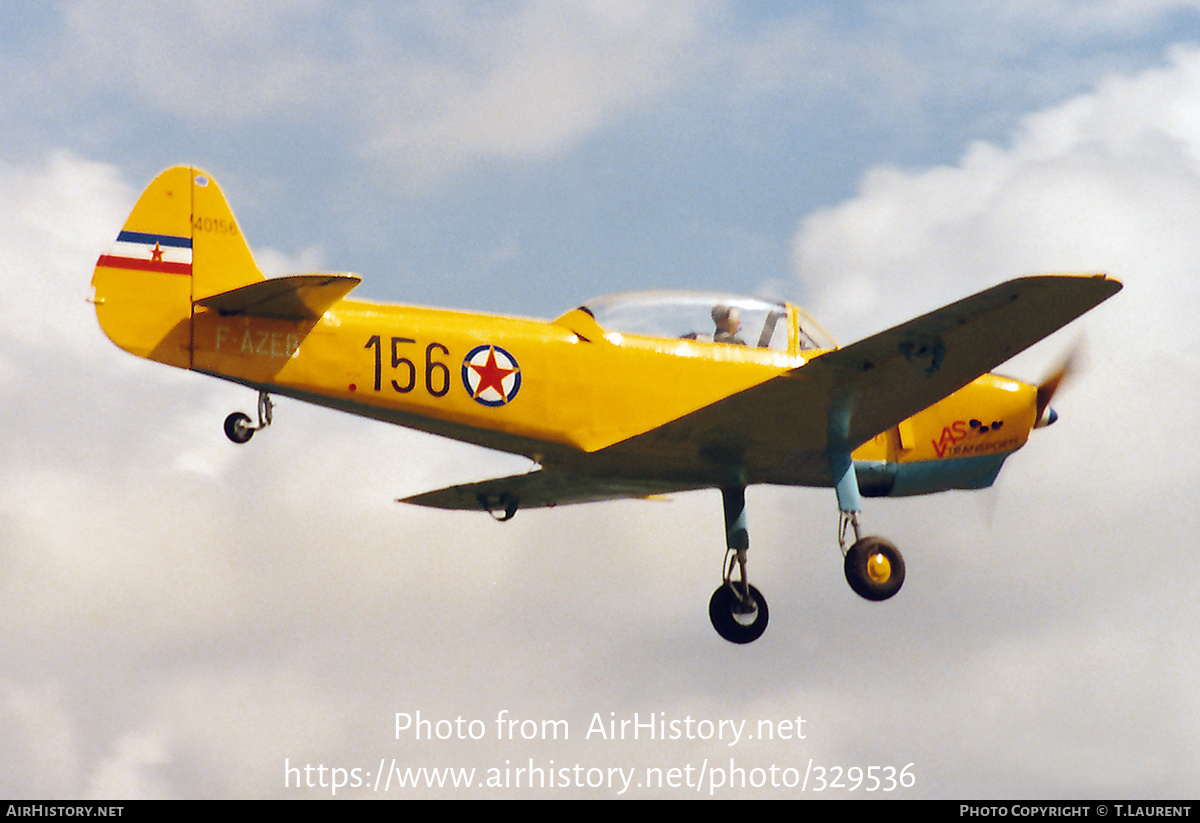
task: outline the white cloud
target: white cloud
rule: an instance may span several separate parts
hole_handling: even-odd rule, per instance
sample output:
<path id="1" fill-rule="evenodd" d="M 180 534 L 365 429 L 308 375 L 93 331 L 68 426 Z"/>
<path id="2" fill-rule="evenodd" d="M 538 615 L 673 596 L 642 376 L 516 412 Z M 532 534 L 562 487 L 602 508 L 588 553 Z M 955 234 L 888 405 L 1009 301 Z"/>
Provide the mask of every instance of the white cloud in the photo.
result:
<path id="1" fill-rule="evenodd" d="M 431 174 L 489 157 L 513 159 L 553 156 L 630 110 L 642 107 L 673 87 L 696 59 L 693 51 L 701 34 L 702 6 L 694 3 L 551 3 L 535 2 L 499 19 L 486 19 L 487 27 L 458 21 L 472 32 L 473 46 L 464 60 L 456 61 L 441 54 L 412 63 L 406 61 L 392 68 L 373 114 L 377 124 L 370 149 L 418 173 Z"/>
<path id="2" fill-rule="evenodd" d="M 0 764 L 0 782 L 9 796 L 44 797 L 70 796 L 77 791 L 82 765 L 81 738 L 75 727 L 68 696 L 60 683 L 50 678 L 28 678 L 0 677 Z"/>
<path id="3" fill-rule="evenodd" d="M 274 116 L 291 108 L 306 108 L 315 100 L 327 99 L 334 66 L 311 53 L 313 34 L 320 32 L 320 12 L 312 2 L 284 0 L 246 5 L 228 2 L 206 4 L 93 1 L 69 3 L 64 10 L 65 38 L 71 63 L 80 70 L 77 78 L 121 92 L 131 101 L 142 100 L 189 123 L 210 125 Z"/>
<path id="4" fill-rule="evenodd" d="M 927 128 L 927 114 L 949 107 L 968 112 L 982 100 L 1008 107 L 1008 90 L 1049 100 L 1082 87 L 1113 61 L 1114 44 L 1197 6 L 1191 2 L 972 4 L 943 3 L 870 4 L 854 11 L 790 10 L 786 13 L 713 0 L 673 3 L 650 0 L 550 2 L 538 0 L 492 7 L 441 3 L 361 4 L 349 10 L 305 2 L 174 4 L 98 1 L 65 4 L 58 40 L 43 47 L 66 60 L 13 64 L 33 79 L 11 94 L 28 101 L 25 85 L 46 86 L 50 107 L 61 106 L 64 88 L 80 96 L 64 108 L 106 111 L 117 100 L 119 123 L 171 123 L 227 135 L 276 123 L 290 145 L 295 128 L 328 135 L 417 188 L 488 161 L 544 160 L 562 155 L 622 123 L 644 122 L 679 104 L 706 109 L 717 99 L 743 116 L 762 93 L 771 94 L 772 122 L 834 109 L 838 118 Z M 88 117 L 89 138 L 108 136 L 115 123 Z M 1054 58 L 1065 49 L 1073 59 Z"/>
<path id="5" fill-rule="evenodd" d="M 150 733 L 131 733 L 120 737 L 115 741 L 112 752 L 100 760 L 90 778 L 83 797 L 101 800 L 116 798 L 159 799 L 170 799 L 171 795 L 164 782 L 155 772 L 167 762 L 168 756 L 163 742 L 157 735 Z"/>
<path id="6" fill-rule="evenodd" d="M 1010 145 L 975 144 L 956 165 L 917 170 L 874 169 L 852 200 L 806 216 L 794 238 L 794 271 L 814 313 L 845 343 L 1010 277 L 1042 272 L 1105 271 L 1123 280 L 1126 289 L 1072 327 L 1002 370 L 1031 380 L 1086 329 L 1086 366 L 1054 402 L 1064 415 L 1056 427 L 1038 432 L 1002 473 L 989 529 L 953 495 L 910 504 L 890 527 L 900 531 L 925 509 L 924 574 L 946 575 L 947 604 L 957 591 L 973 625 L 996 624 L 989 630 L 962 627 L 946 636 L 974 638 L 967 669 L 948 672 L 938 680 L 954 685 L 939 700 L 953 711 L 931 728 L 956 735 L 957 794 L 1089 795 L 1115 786 L 1129 794 L 1176 794 L 1198 766 L 1182 741 L 1196 724 L 1197 706 L 1179 687 L 1197 676 L 1197 662 L 1184 635 L 1195 611 L 1178 583 L 1195 573 L 1196 518 L 1186 504 L 1198 491 L 1192 467 L 1200 448 L 1192 411 L 1200 402 L 1200 337 L 1193 316 L 1200 299 L 1198 222 L 1200 218 L 1200 129 L 1200 50 L 1177 49 L 1166 67 L 1106 81 L 1093 92 L 1028 117 Z M 1144 761 L 1175 779 L 1129 780 L 1128 768 Z M 990 603 L 1009 604 L 1011 619 L 988 613 Z M 885 509 L 874 502 L 864 517 L 876 523 Z M 930 746 L 926 763 L 946 748 Z M 1002 624 L 1017 634 L 1006 641 Z"/>
<path id="7" fill-rule="evenodd" d="M 334 116 L 364 154 L 421 182 L 492 157 L 513 160 L 552 156 L 673 88 L 695 59 L 709 4 L 633 0 L 615 3 L 531 1 L 498 9 L 431 4 L 397 8 L 367 5 L 349 13 L 306 2 L 279 2 L 253 5 L 80 2 L 67 6 L 62 46 L 93 93 L 118 93 L 136 107 L 140 101 L 191 125 L 219 128 L 283 119 L 291 123 Z"/>
<path id="8" fill-rule="evenodd" d="M 292 274 L 317 272 L 324 271 L 323 252 L 318 247 L 310 247 L 297 254 L 285 254 L 273 249 L 259 249 L 254 252 L 255 261 L 263 273 L 268 277 L 274 277 Z"/>
<path id="9" fill-rule="evenodd" d="M 1192 227 L 1200 215 L 1200 129 L 1190 113 L 1200 97 L 1200 52 L 1176 51 L 1172 67 L 1106 83 L 1096 92 L 1029 118 L 1011 148 L 981 143 L 970 148 L 958 165 L 913 172 L 880 168 L 868 174 L 852 201 L 806 216 L 794 242 L 794 268 L 811 307 L 845 341 L 1006 278 L 1030 273 L 1103 271 L 1126 280 L 1122 316 L 1137 320 L 1109 330 L 1127 345 L 1152 343 L 1164 349 L 1191 349 L 1195 327 L 1176 307 L 1195 298 L 1194 262 L 1200 250 Z"/>
<path id="10" fill-rule="evenodd" d="M 50 157 L 40 169 L 0 163 L 0 175 L 7 193 L 0 215 L 0 281 L 6 284 L 0 307 L 6 321 L 0 335 L 16 337 L 24 343 L 61 350 L 79 351 L 93 346 L 94 340 L 86 321 L 92 310 L 86 300 L 91 294 L 88 282 L 97 257 L 113 239 L 133 201 L 132 193 L 112 166 L 83 160 L 63 151 Z"/>

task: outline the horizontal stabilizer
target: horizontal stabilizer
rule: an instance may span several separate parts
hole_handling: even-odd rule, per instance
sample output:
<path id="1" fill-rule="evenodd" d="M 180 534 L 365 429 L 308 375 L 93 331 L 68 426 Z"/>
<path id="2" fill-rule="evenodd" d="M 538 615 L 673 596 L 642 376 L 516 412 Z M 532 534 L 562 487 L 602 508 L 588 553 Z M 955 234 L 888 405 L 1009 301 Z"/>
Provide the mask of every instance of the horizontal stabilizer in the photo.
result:
<path id="1" fill-rule="evenodd" d="M 323 273 L 280 277 L 257 282 L 195 301 L 195 305 L 216 310 L 223 315 L 245 315 L 267 318 L 294 320 L 317 319 L 361 282 L 361 277 L 351 274 Z"/>
<path id="2" fill-rule="evenodd" d="M 532 472 L 444 488 L 401 499 L 397 502 L 451 510 L 480 510 L 511 513 L 521 509 L 622 499 L 635 499 L 696 488 L 703 484 L 689 485 L 659 481 L 596 477 L 551 469 L 540 469 Z"/>

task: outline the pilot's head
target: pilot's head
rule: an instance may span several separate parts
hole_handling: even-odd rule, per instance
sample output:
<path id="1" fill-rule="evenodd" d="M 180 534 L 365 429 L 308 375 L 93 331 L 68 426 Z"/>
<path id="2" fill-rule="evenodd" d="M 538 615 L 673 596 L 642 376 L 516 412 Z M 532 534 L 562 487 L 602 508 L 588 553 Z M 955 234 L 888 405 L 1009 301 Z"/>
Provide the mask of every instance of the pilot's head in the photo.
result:
<path id="1" fill-rule="evenodd" d="M 740 329 L 740 316 L 738 310 L 735 308 L 723 305 L 717 305 L 712 310 L 711 315 L 715 326 L 718 332 L 735 333 Z"/>

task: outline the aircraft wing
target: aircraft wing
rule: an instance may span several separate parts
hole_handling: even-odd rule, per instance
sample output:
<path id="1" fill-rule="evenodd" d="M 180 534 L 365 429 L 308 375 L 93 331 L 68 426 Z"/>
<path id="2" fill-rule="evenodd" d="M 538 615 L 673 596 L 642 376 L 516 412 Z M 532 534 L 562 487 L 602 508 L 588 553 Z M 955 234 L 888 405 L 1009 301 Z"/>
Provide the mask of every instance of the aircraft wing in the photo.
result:
<path id="1" fill-rule="evenodd" d="M 492 512 L 515 512 L 518 506 L 522 509 L 619 499 L 636 499 L 699 487 L 703 484 L 684 484 L 629 478 L 594 477 L 586 474 L 555 469 L 539 469 L 532 472 L 448 487 L 404 498 L 396 501 L 442 509 L 488 510 Z"/>
<path id="2" fill-rule="evenodd" d="M 599 452 L 612 464 L 621 461 L 681 461 L 683 471 L 695 473 L 715 464 L 746 466 L 752 482 L 819 484 L 829 482 L 829 453 L 834 450 L 851 450 L 961 388 L 1119 291 L 1122 284 L 1103 275 L 1091 276 L 1037 276 L 1011 280 L 845 347 L 823 354 L 786 373 Z"/>
<path id="3" fill-rule="evenodd" d="M 938 401 L 1062 327 L 1122 289 L 1119 281 L 1101 276 L 1035 276 L 1008 281 L 856 343 L 819 357 L 802 368 L 802 373 L 814 369 L 817 373 L 808 375 L 831 383 L 830 445 L 854 448 Z"/>
<path id="4" fill-rule="evenodd" d="M 223 315 L 246 315 L 269 318 L 293 320 L 317 319 L 361 282 L 361 277 L 353 274 L 320 274 L 298 275 L 267 279 L 197 300 L 195 305 L 216 310 Z"/>

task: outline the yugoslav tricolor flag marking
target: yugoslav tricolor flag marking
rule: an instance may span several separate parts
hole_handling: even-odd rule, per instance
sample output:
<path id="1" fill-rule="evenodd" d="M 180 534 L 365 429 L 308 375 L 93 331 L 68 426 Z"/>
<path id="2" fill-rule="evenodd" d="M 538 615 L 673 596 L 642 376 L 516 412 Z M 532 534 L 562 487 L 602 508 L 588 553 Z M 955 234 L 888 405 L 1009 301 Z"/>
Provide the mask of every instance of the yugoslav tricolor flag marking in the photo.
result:
<path id="1" fill-rule="evenodd" d="M 190 275 L 192 266 L 192 238 L 127 231 L 122 231 L 108 253 L 99 258 L 97 266 L 177 274 Z"/>

